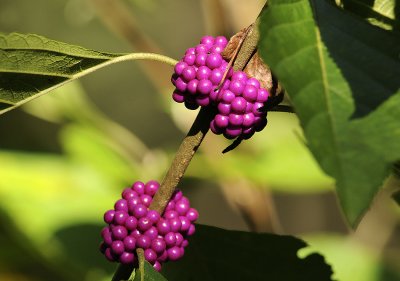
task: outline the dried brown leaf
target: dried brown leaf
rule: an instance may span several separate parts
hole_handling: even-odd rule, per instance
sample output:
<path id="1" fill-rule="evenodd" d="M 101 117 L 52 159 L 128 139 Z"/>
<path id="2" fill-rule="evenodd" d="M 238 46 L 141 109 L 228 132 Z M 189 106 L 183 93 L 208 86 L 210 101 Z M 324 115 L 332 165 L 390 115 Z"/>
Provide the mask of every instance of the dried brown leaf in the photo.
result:
<path id="1" fill-rule="evenodd" d="M 245 34 L 246 28 L 244 28 L 237 33 L 231 37 L 227 45 L 224 50 L 221 54 L 224 59 L 228 61 L 229 61 L 232 59 L 233 55 L 239 44 L 239 43 Z"/>

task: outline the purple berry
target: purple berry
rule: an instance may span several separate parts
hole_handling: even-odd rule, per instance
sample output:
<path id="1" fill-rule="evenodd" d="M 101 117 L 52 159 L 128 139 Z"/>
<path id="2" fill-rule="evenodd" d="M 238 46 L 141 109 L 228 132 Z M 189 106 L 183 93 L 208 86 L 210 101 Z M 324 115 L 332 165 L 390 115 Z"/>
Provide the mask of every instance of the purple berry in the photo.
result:
<path id="1" fill-rule="evenodd" d="M 111 245 L 113 241 L 112 234 L 109 227 L 104 227 L 101 233 L 101 237 L 102 236 L 104 243 L 105 243 L 109 246 Z"/>
<path id="2" fill-rule="evenodd" d="M 113 210 L 109 210 L 107 211 L 106 211 L 103 218 L 104 218 L 104 222 L 108 224 L 110 224 L 113 220 L 115 213 L 115 211 Z"/>
<path id="3" fill-rule="evenodd" d="M 237 96 L 241 95 L 245 88 L 245 84 L 242 81 L 238 80 L 231 80 L 229 87 L 230 92 L 231 91 Z"/>
<path id="4" fill-rule="evenodd" d="M 138 181 L 134 183 L 132 187 L 133 190 L 137 192 L 137 194 L 142 195 L 140 194 L 144 194 L 144 188 L 145 186 L 143 182 Z"/>
<path id="5" fill-rule="evenodd" d="M 219 114 L 217 114 L 214 119 L 215 125 L 220 128 L 224 128 L 228 126 L 229 122 L 229 118 L 227 116 Z"/>
<path id="6" fill-rule="evenodd" d="M 176 209 L 175 208 L 175 202 L 173 201 L 169 201 L 165 209 L 167 211 Z"/>
<path id="7" fill-rule="evenodd" d="M 184 68 L 186 68 L 188 66 L 187 63 L 186 63 L 182 61 L 179 62 L 175 65 L 174 70 L 177 75 L 181 75 Z"/>
<path id="8" fill-rule="evenodd" d="M 117 241 L 113 241 L 112 245 L 111 243 L 111 248 L 112 252 L 116 255 L 120 255 L 124 252 L 125 248 L 124 247 L 124 243 L 122 241 L 116 240 Z"/>
<path id="9" fill-rule="evenodd" d="M 136 229 L 137 225 L 137 219 L 133 216 L 129 216 L 125 221 L 125 225 L 126 229 L 131 231 L 135 229 Z"/>
<path id="10" fill-rule="evenodd" d="M 243 115 L 243 127 L 250 127 L 254 125 L 255 116 L 254 115 L 251 111 L 250 113 L 247 113 Z"/>
<path id="11" fill-rule="evenodd" d="M 241 81 L 245 83 L 247 82 L 247 76 L 244 72 L 240 71 L 235 71 L 237 72 L 234 72 L 231 78 L 232 81 L 237 81 L 235 80 Z"/>
<path id="12" fill-rule="evenodd" d="M 185 63 L 189 66 L 195 65 L 194 64 L 196 59 L 196 55 L 194 54 L 188 54 L 186 55 L 185 55 L 184 59 L 183 59 Z"/>
<path id="13" fill-rule="evenodd" d="M 260 82 L 255 78 L 249 78 L 246 83 L 247 85 L 251 85 L 258 89 L 259 87 L 260 89 Z"/>
<path id="14" fill-rule="evenodd" d="M 210 68 L 210 69 L 214 69 L 220 67 L 222 63 L 223 60 L 221 55 L 217 53 L 213 53 L 215 54 L 210 54 L 206 59 L 206 66 Z"/>
<path id="15" fill-rule="evenodd" d="M 185 215 L 188 210 L 189 210 L 190 206 L 188 200 L 184 200 L 185 197 L 183 197 L 183 198 L 176 202 L 175 206 L 175 210 L 177 211 L 179 215 Z"/>
<path id="16" fill-rule="evenodd" d="M 231 108 L 234 112 L 239 113 L 244 113 L 246 109 L 247 103 L 247 101 L 242 97 L 236 97 L 232 102 L 231 104 Z"/>
<path id="17" fill-rule="evenodd" d="M 158 237 L 158 231 L 156 227 L 155 226 L 151 226 L 144 234 L 150 238 L 152 240 Z"/>
<path id="18" fill-rule="evenodd" d="M 185 240 L 183 241 L 181 246 L 183 247 L 187 247 L 189 244 L 188 240 L 187 239 L 183 239 Z"/>
<path id="19" fill-rule="evenodd" d="M 212 89 L 213 85 L 211 81 L 206 79 L 202 79 L 204 80 L 200 80 L 198 84 L 197 89 L 199 93 L 204 95 L 209 94 Z"/>
<path id="20" fill-rule="evenodd" d="M 207 96 L 203 96 L 201 97 L 197 97 L 196 99 L 196 103 L 200 106 L 208 106 L 210 102 L 210 100 Z"/>
<path id="21" fill-rule="evenodd" d="M 163 262 L 167 261 L 168 257 L 168 254 L 166 249 L 163 253 L 162 251 L 162 254 L 158 256 L 158 261 Z"/>
<path id="22" fill-rule="evenodd" d="M 133 253 L 125 252 L 120 255 L 119 260 L 122 264 L 133 264 L 135 261 L 135 257 Z"/>
<path id="23" fill-rule="evenodd" d="M 177 90 L 181 92 L 185 92 L 187 88 L 187 83 L 180 77 L 178 77 L 175 84 Z"/>
<path id="24" fill-rule="evenodd" d="M 145 193 L 151 197 L 155 195 L 158 190 L 160 186 L 160 185 L 157 181 L 153 180 L 149 181 L 145 184 Z"/>
<path id="25" fill-rule="evenodd" d="M 129 216 L 130 215 L 126 212 L 122 211 L 117 211 L 117 213 L 116 211 L 113 219 L 113 223 L 117 225 L 124 225 L 126 221 Z"/>
<path id="26" fill-rule="evenodd" d="M 164 238 L 165 244 L 168 246 L 166 247 L 171 247 L 175 245 L 177 241 L 176 236 L 174 232 L 170 232 L 166 234 Z"/>
<path id="27" fill-rule="evenodd" d="M 229 90 L 224 90 L 222 93 L 221 97 L 221 101 L 227 104 L 230 104 L 235 98 L 236 97 L 234 93 Z"/>
<path id="28" fill-rule="evenodd" d="M 133 209 L 133 214 L 136 218 L 140 219 L 139 218 L 146 216 L 147 212 L 147 210 L 146 206 L 142 205 L 143 204 L 140 204 L 136 205 Z"/>
<path id="29" fill-rule="evenodd" d="M 195 226 L 192 224 L 191 224 L 188 230 L 187 234 L 188 236 L 192 236 L 195 232 Z"/>
<path id="30" fill-rule="evenodd" d="M 123 241 L 124 247 L 126 251 L 133 251 L 136 247 L 136 239 L 134 237 L 130 236 L 126 236 Z"/>
<path id="31" fill-rule="evenodd" d="M 235 126 L 228 126 L 225 131 L 224 136 L 229 139 L 233 139 L 239 136 L 242 132 L 242 131 L 241 127 Z"/>
<path id="32" fill-rule="evenodd" d="M 128 204 L 128 208 L 129 214 L 133 214 L 133 212 L 136 206 L 142 203 L 141 202 L 141 201 L 139 197 L 134 197 L 136 198 L 132 198 L 127 200 Z"/>
<path id="33" fill-rule="evenodd" d="M 197 89 L 199 81 L 196 79 L 194 79 L 189 82 L 188 81 L 187 87 L 187 91 L 191 94 L 195 95 L 197 93 Z"/>
<path id="34" fill-rule="evenodd" d="M 225 46 L 218 44 L 219 45 L 215 45 L 210 48 L 210 52 L 213 53 L 220 53 L 224 50 Z"/>
<path id="35" fill-rule="evenodd" d="M 176 246 L 181 246 L 182 243 L 184 239 L 181 233 L 177 232 L 176 234 L 175 232 L 176 242 Z M 190 231 L 190 228 L 189 229 Z"/>
<path id="36" fill-rule="evenodd" d="M 181 252 L 179 247 L 175 246 L 167 250 L 167 252 L 169 260 L 174 261 L 175 261 L 181 258 Z"/>
<path id="37" fill-rule="evenodd" d="M 197 71 L 196 76 L 197 79 L 199 80 L 208 79 L 210 76 L 212 72 L 207 66 L 200 66 Z"/>
<path id="38" fill-rule="evenodd" d="M 238 114 L 229 114 L 229 124 L 235 126 L 241 126 L 243 122 L 243 116 Z"/>
<path id="39" fill-rule="evenodd" d="M 178 190 L 175 190 L 171 198 L 171 200 L 176 201 L 180 200 L 181 199 L 183 195 L 182 191 Z"/>
<path id="40" fill-rule="evenodd" d="M 222 45 L 222 46 L 226 46 L 228 42 L 228 40 L 223 36 L 217 36 L 215 39 L 215 44 Z"/>
<path id="41" fill-rule="evenodd" d="M 190 220 L 185 216 L 180 216 L 181 223 L 182 227 L 181 225 L 181 230 L 182 232 L 186 232 L 189 228 L 191 224 Z"/>
<path id="42" fill-rule="evenodd" d="M 122 197 L 126 200 L 133 198 L 137 196 L 137 193 L 133 190 L 130 188 L 126 188 L 122 193 Z"/>
<path id="43" fill-rule="evenodd" d="M 185 82 L 187 83 L 192 80 L 196 77 L 196 69 L 192 66 L 188 66 L 182 70 L 182 76 Z M 179 77 L 177 80 L 178 81 Z"/>
<path id="44" fill-rule="evenodd" d="M 263 106 L 264 108 L 264 104 L 259 102 L 257 102 L 253 104 L 253 107 L 252 111 L 255 116 L 259 117 L 265 114 L 260 110 Z"/>
<path id="45" fill-rule="evenodd" d="M 164 240 L 165 239 L 160 238 L 156 238 L 152 240 L 151 248 L 157 253 L 162 253 L 164 252 L 166 248 L 166 244 Z"/>
<path id="46" fill-rule="evenodd" d="M 215 125 L 215 120 L 212 120 L 210 123 L 210 127 L 211 131 L 215 134 L 217 134 L 217 135 L 222 133 L 221 129 Z"/>
<path id="47" fill-rule="evenodd" d="M 262 88 L 260 88 L 259 90 L 258 88 L 257 102 L 261 102 L 263 103 L 267 101 L 269 97 L 269 94 L 267 90 Z"/>
<path id="48" fill-rule="evenodd" d="M 127 229 L 123 226 L 119 226 L 121 225 L 113 227 L 111 233 L 112 231 L 112 237 L 116 240 L 123 240 L 127 235 L 128 234 Z"/>
<path id="49" fill-rule="evenodd" d="M 178 232 L 181 228 L 182 224 L 179 218 L 180 217 L 176 217 L 176 218 L 169 219 L 170 228 L 172 232 Z"/>
<path id="50" fill-rule="evenodd" d="M 231 111 L 231 105 L 229 104 L 223 103 L 219 103 L 217 107 L 220 114 L 225 115 L 229 115 L 229 114 Z"/>
<path id="51" fill-rule="evenodd" d="M 145 235 L 142 235 L 136 239 L 136 244 L 138 248 L 146 249 L 150 247 L 151 245 L 151 241 L 150 237 L 149 237 Z"/>
<path id="52" fill-rule="evenodd" d="M 140 231 L 143 232 L 147 231 L 152 225 L 152 223 L 148 217 L 141 217 L 138 221 L 138 222 L 137 226 Z"/>
<path id="53" fill-rule="evenodd" d="M 207 54 L 205 53 L 201 53 L 196 56 L 195 65 L 198 67 L 205 66 L 207 57 Z"/>
<path id="54" fill-rule="evenodd" d="M 144 251 L 144 256 L 147 261 L 152 264 L 156 261 L 157 257 L 157 255 L 155 251 L 149 248 Z"/>
<path id="55" fill-rule="evenodd" d="M 155 261 L 154 265 L 153 266 L 154 269 L 159 272 L 161 271 L 162 267 L 161 263 L 159 261 Z"/>
<path id="56" fill-rule="evenodd" d="M 153 224 L 156 223 L 157 223 L 157 222 L 160 218 L 160 214 L 156 211 L 154 210 L 150 210 L 147 212 L 147 216 Z"/>
<path id="57" fill-rule="evenodd" d="M 108 248 L 108 246 L 104 241 L 100 243 L 99 248 L 99 249 L 102 254 L 104 254 L 106 249 Z"/>
<path id="58" fill-rule="evenodd" d="M 143 205 L 147 207 L 149 207 L 152 201 L 152 196 L 145 194 L 144 194 L 140 196 L 140 199 Z"/>
<path id="59" fill-rule="evenodd" d="M 160 219 L 157 223 L 157 229 L 159 233 L 159 234 L 164 235 L 168 233 L 169 231 L 170 233 L 170 226 L 168 221 L 163 219 Z"/>
<path id="60" fill-rule="evenodd" d="M 218 68 L 217 68 L 212 71 L 210 76 L 209 79 L 213 84 L 213 85 L 217 85 L 221 82 L 224 72 Z"/>
<path id="61" fill-rule="evenodd" d="M 209 48 L 207 45 L 203 44 L 200 44 L 195 47 L 196 54 L 204 54 L 208 52 Z"/>
<path id="62" fill-rule="evenodd" d="M 194 55 L 195 53 L 195 48 L 189 48 L 185 51 L 185 55 L 191 54 Z"/>
<path id="63" fill-rule="evenodd" d="M 190 208 L 187 213 L 186 216 L 191 222 L 193 222 L 197 220 L 199 216 L 199 215 L 197 210 L 193 208 Z"/>
<path id="64" fill-rule="evenodd" d="M 163 216 L 165 219 L 169 219 L 178 218 L 179 216 L 178 212 L 174 210 L 169 210 L 165 212 Z"/>
<path id="65" fill-rule="evenodd" d="M 119 199 L 114 205 L 114 207 L 115 211 L 119 211 L 128 212 L 128 205 L 126 200 L 124 199 Z"/>
<path id="66" fill-rule="evenodd" d="M 130 236 L 135 237 L 133 238 L 137 239 L 142 235 L 140 231 L 138 229 L 134 229 L 136 230 L 131 231 Z"/>
<path id="67" fill-rule="evenodd" d="M 104 253 L 106 258 L 110 261 L 112 262 L 116 261 L 116 257 L 112 252 L 110 248 L 108 248 L 104 251 L 106 252 Z"/>
<path id="68" fill-rule="evenodd" d="M 214 45 L 214 43 L 215 39 L 211 36 L 204 36 L 203 38 L 202 36 L 200 43 L 210 47 Z"/>

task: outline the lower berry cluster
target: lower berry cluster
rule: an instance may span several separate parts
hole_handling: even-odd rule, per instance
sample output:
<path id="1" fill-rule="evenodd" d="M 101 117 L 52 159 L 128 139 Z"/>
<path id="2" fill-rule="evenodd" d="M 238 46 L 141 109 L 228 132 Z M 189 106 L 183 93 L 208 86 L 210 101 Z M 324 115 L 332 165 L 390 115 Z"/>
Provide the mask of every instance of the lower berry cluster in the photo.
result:
<path id="1" fill-rule="evenodd" d="M 174 72 L 171 79 L 176 88 L 172 95 L 173 99 L 179 103 L 184 103 L 188 109 L 195 109 L 199 107 L 213 106 L 216 107 L 217 114 L 210 124 L 211 131 L 216 134 L 222 134 L 229 139 L 233 139 L 239 137 L 243 139 L 248 139 L 256 132 L 261 131 L 267 123 L 267 113 L 264 109 L 270 95 L 267 89 L 262 88 L 259 81 L 256 78 L 248 77 L 246 73 L 241 71 L 233 71 L 233 68 L 228 69 L 228 62 L 224 60 L 221 54 L 224 49 L 228 44 L 228 40 L 222 36 L 215 37 L 209 36 L 205 36 L 200 39 L 200 44 L 192 48 L 187 49 L 182 59 L 175 65 Z"/>
<path id="2" fill-rule="evenodd" d="M 162 263 L 170 260 L 173 261 L 180 259 L 184 254 L 185 248 L 189 243 L 187 238 L 195 233 L 195 227 L 193 223 L 198 219 L 198 212 L 193 208 L 191 208 L 188 198 L 184 196 L 181 191 L 176 190 L 170 200 L 162 216 L 156 211 L 148 209 L 160 185 L 157 181 L 150 181 L 145 184 L 137 180 L 132 186 L 125 189 L 122 193 L 122 198 L 115 202 L 114 209 L 106 211 L 104 215 L 104 221 L 109 225 L 104 227 L 101 233 L 103 240 L 100 246 L 100 250 L 109 261 L 137 265 L 138 260 L 136 249 L 140 248 L 144 250 L 144 257 L 158 271 L 160 271 Z"/>

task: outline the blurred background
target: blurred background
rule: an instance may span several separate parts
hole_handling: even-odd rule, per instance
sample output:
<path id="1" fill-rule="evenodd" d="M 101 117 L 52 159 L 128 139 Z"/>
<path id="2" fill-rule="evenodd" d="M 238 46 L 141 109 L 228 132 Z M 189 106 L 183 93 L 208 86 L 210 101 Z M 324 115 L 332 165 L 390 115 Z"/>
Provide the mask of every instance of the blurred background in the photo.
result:
<path id="1" fill-rule="evenodd" d="M 111 208 L 123 189 L 135 181 L 162 180 L 174 154 L 197 112 L 189 112 L 180 104 L 172 102 L 171 67 L 154 62 L 125 62 L 100 70 L 0 117 L 0 281 L 95 280 L 110 280 L 116 265 L 108 263 L 98 250 L 103 213 Z M 267 128 L 227 154 L 220 153 L 231 143 L 220 136 L 208 134 L 180 186 L 200 213 L 199 223 L 230 229 L 297 235 L 311 245 L 298 254 L 305 255 L 312 251 L 320 252 L 332 266 L 337 280 L 354 281 L 400 280 L 400 209 L 389 196 L 399 184 L 399 180 L 390 177 L 356 232 L 351 231 L 344 221 L 335 197 L 333 180 L 322 173 L 307 149 L 295 114 L 271 112 Z M 154 52 L 180 59 L 186 49 L 196 44 L 205 34 L 230 36 L 253 22 L 264 4 L 263 0 L 176 0 L 0 0 L 0 32 L 36 33 L 46 37 L 96 50 L 110 52 Z"/>

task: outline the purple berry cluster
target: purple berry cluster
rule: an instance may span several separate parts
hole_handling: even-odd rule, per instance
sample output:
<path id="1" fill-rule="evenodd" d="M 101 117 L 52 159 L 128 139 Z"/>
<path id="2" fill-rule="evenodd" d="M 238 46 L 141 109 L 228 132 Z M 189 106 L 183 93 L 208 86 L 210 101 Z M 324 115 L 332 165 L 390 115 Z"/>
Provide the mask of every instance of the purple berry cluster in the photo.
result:
<path id="1" fill-rule="evenodd" d="M 187 238 L 195 233 L 194 221 L 198 218 L 198 213 L 195 209 L 190 207 L 189 199 L 178 190 L 175 191 L 162 216 L 156 211 L 148 209 L 156 192 L 160 186 L 157 181 L 150 181 L 145 184 L 137 180 L 132 186 L 125 189 L 122 193 L 122 198 L 115 203 L 114 209 L 106 211 L 104 215 L 104 221 L 109 225 L 104 227 L 101 233 L 103 240 L 100 246 L 100 250 L 109 261 L 118 262 L 125 264 L 137 264 L 137 258 L 136 249 L 141 247 L 144 251 L 144 257 L 157 271 L 161 271 L 161 264 L 169 260 L 174 261 L 180 259 L 184 254 L 184 249 L 188 244 Z"/>
<path id="2" fill-rule="evenodd" d="M 196 47 L 187 49 L 185 55 L 175 66 L 172 82 L 176 88 L 172 96 L 175 101 L 180 103 L 184 102 L 187 109 L 196 109 L 200 106 L 204 107 L 209 105 L 217 107 L 217 113 L 210 125 L 211 131 L 216 134 L 223 134 L 226 138 L 231 139 L 237 138 L 246 139 L 250 138 L 254 133 L 262 130 L 267 125 L 266 111 L 260 109 L 264 107 L 269 97 L 269 92 L 260 86 L 260 82 L 256 78 L 248 77 L 245 72 L 229 70 L 222 85 L 218 88 L 227 69 L 228 63 L 223 58 L 221 53 L 227 45 L 227 39 L 222 36 L 215 37 L 209 36 L 204 36 Z"/>
<path id="3" fill-rule="evenodd" d="M 196 109 L 200 106 L 208 106 L 212 100 L 210 94 L 220 83 L 228 65 L 221 55 L 221 53 L 225 48 L 228 42 L 226 38 L 222 36 L 215 37 L 209 36 L 204 36 L 198 45 L 193 48 L 187 49 L 183 58 L 175 65 L 174 72 L 171 79 L 173 84 L 176 88 L 172 96 L 175 101 L 179 103 L 184 103 L 187 108 L 192 110 Z M 233 73 L 229 72 L 227 79 Z"/>
<path id="4" fill-rule="evenodd" d="M 267 90 L 260 87 L 260 82 L 255 78 L 249 78 L 243 71 L 235 71 L 231 77 L 228 85 L 220 90 L 217 99 L 217 114 L 211 122 L 210 125 L 210 129 L 216 134 L 223 134 L 226 138 L 231 139 L 238 137 L 245 139 L 250 138 L 254 133 L 262 130 L 267 125 L 266 113 L 264 110 L 260 110 L 268 100 L 269 94 Z"/>

